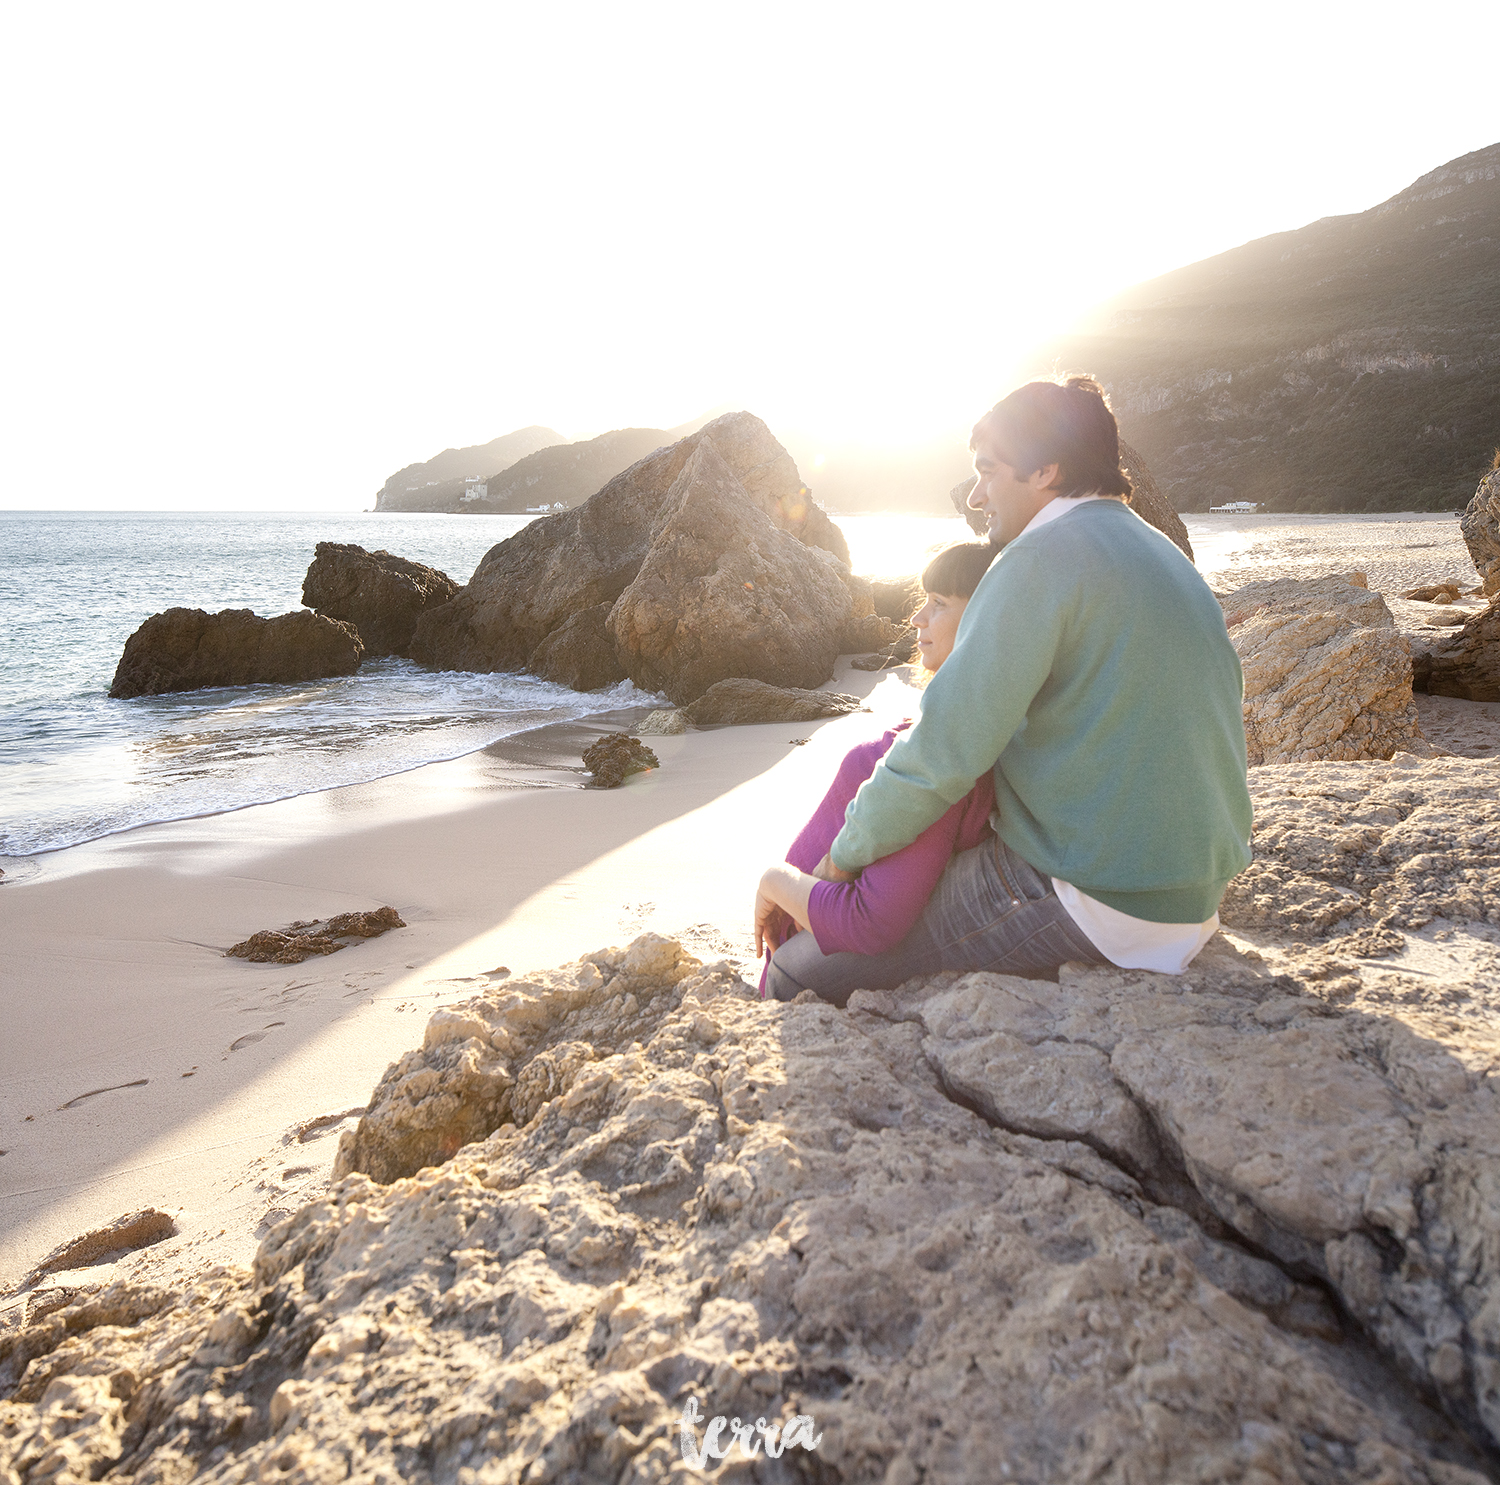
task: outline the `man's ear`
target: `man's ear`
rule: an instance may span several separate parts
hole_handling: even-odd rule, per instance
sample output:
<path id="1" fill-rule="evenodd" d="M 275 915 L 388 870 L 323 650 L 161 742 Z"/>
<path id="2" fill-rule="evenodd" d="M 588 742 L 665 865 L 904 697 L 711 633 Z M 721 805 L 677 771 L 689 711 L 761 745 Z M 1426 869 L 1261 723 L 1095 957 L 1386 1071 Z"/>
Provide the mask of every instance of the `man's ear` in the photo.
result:
<path id="1" fill-rule="evenodd" d="M 1034 493 L 1040 493 L 1051 489 L 1057 484 L 1060 473 L 1060 465 L 1055 462 L 1043 466 L 1034 472 L 1027 481 Z"/>

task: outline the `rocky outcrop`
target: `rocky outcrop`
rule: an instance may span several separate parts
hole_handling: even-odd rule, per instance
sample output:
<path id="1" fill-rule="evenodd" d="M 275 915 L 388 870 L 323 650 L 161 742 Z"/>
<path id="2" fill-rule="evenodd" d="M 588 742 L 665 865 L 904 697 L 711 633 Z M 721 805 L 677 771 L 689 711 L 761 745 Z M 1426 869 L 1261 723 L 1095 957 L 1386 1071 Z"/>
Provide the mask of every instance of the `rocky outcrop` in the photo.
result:
<path id="1" fill-rule="evenodd" d="M 1159 488 L 1143 456 L 1122 438 L 1120 442 L 1120 465 L 1132 481 L 1133 491 L 1128 503 L 1147 522 L 1172 540 L 1191 562 L 1195 560 L 1187 530 L 1176 510 Z"/>
<path id="2" fill-rule="evenodd" d="M 613 604 L 637 576 L 655 537 L 663 503 L 698 445 L 708 438 L 728 465 L 749 499 L 776 527 L 830 550 L 847 565 L 847 550 L 837 529 L 808 499 L 793 461 L 761 420 L 747 413 L 729 414 L 624 470 L 578 508 L 535 521 L 485 554 L 467 587 L 448 605 L 422 616 L 413 644 L 412 657 L 435 668 L 484 671 L 522 669 L 541 642 L 575 614 L 602 603 Z"/>
<path id="3" fill-rule="evenodd" d="M 405 655 L 421 613 L 450 600 L 460 587 L 442 571 L 378 550 L 372 553 L 354 544 L 319 542 L 303 583 L 302 602 L 327 617 L 354 624 L 368 656 Z"/>
<path id="4" fill-rule="evenodd" d="M 677 705 L 693 701 L 720 679 L 743 676 L 782 686 L 816 688 L 832 674 L 851 604 L 842 564 L 828 552 L 807 546 L 776 526 L 758 506 L 710 437 L 700 439 L 665 498 L 651 532 L 652 542 L 635 576 L 609 612 L 608 629 L 621 662 L 632 681 L 643 689 L 663 692 Z"/>
<path id="5" fill-rule="evenodd" d="M 1446 635 L 1413 647 L 1413 687 L 1430 694 L 1457 697 L 1475 701 L 1500 701 L 1500 597 L 1485 609 L 1473 614 Z"/>
<path id="6" fill-rule="evenodd" d="M 734 678 L 715 683 L 696 700 L 681 710 L 685 720 L 695 726 L 718 724 L 749 724 L 810 721 L 847 714 L 859 710 L 861 698 L 843 693 L 775 686 L 745 678 Z"/>
<path id="7" fill-rule="evenodd" d="M 173 608 L 148 618 L 127 640 L 109 692 L 111 697 L 124 698 L 221 686 L 295 682 L 353 674 L 360 665 L 364 650 L 355 626 L 303 610 L 265 619 L 246 609 L 224 610 L 212 615 L 200 609 Z"/>
<path id="8" fill-rule="evenodd" d="M 1280 579 L 1250 584 L 1221 599 L 1233 644 L 1244 668 L 1244 711 L 1249 764 L 1328 759 L 1388 758 L 1398 750 L 1427 751 L 1413 702 L 1410 651 L 1380 594 L 1368 592 L 1361 574 L 1308 580 Z"/>
<path id="9" fill-rule="evenodd" d="M 251 1273 L 215 1273 L 171 1293 L 121 1284 L 0 1339 L 0 1460 L 20 1478 L 355 1478 L 654 1481 L 690 1477 L 681 1455 L 682 1414 L 741 1418 L 751 1441 L 802 1413 L 818 1441 L 791 1466 L 759 1456 L 745 1478 L 901 1482 L 1016 1479 L 1480 1483 L 1494 1461 L 1500 1208 L 1493 1081 L 1395 1020 L 1341 1011 L 1291 978 L 1216 948 L 1185 977 L 1070 970 L 1054 985 L 977 974 L 851 998 L 850 1009 L 759 1000 L 726 964 L 699 965 L 674 942 L 650 935 L 435 1013 L 422 1047 L 392 1067 L 338 1158 L 336 1184 L 269 1232 Z"/>
<path id="10" fill-rule="evenodd" d="M 1134 490 L 1128 503 L 1145 521 L 1168 537 L 1191 561 L 1195 560 L 1187 529 L 1172 504 L 1160 490 L 1142 455 L 1122 438 L 1120 444 L 1120 464 L 1131 478 Z M 950 489 L 950 501 L 976 534 L 984 538 L 988 532 L 987 517 L 967 505 L 967 497 L 977 483 L 973 476 Z"/>
<path id="11" fill-rule="evenodd" d="M 529 669 L 543 678 L 581 692 L 588 692 L 626 680 L 626 673 L 617 656 L 605 623 L 612 604 L 601 603 L 572 616 L 551 633 L 533 650 L 529 660 Z"/>
<path id="12" fill-rule="evenodd" d="M 1483 592 L 1487 597 L 1500 593 L 1500 466 L 1485 474 L 1461 518 L 1460 529 L 1480 576 Z"/>
<path id="13" fill-rule="evenodd" d="M 902 626 L 908 626 L 913 615 L 922 607 L 926 596 L 918 575 L 886 579 L 877 579 L 872 582 L 872 606 L 876 614 Z"/>

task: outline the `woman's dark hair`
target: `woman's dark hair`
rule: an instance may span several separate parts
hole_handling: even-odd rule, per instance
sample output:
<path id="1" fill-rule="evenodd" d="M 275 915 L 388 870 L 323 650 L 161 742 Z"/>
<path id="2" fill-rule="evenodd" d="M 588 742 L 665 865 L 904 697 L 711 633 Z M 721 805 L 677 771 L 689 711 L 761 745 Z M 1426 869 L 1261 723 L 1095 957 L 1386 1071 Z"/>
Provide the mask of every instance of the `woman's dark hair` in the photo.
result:
<path id="1" fill-rule="evenodd" d="M 971 596 L 996 554 L 996 548 L 987 542 L 964 542 L 951 545 L 938 552 L 921 573 L 921 583 L 926 592 L 967 599 Z"/>
<path id="2" fill-rule="evenodd" d="M 1132 483 L 1120 467 L 1118 426 L 1102 386 L 1092 375 L 1072 374 L 1054 381 L 1031 381 L 1008 395 L 974 426 L 971 450 L 983 431 L 992 437 L 1004 462 L 1022 479 L 1051 463 L 1058 464 L 1058 475 L 1049 489 L 1057 497 L 1096 494 L 1130 498 Z"/>

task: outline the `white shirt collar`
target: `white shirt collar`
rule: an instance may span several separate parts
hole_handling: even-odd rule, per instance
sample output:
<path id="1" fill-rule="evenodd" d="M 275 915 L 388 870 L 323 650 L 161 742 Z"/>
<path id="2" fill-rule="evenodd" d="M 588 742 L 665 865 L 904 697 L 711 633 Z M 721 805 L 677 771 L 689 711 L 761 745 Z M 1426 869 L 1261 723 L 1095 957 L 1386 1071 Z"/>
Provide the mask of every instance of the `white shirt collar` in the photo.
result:
<path id="1" fill-rule="evenodd" d="M 1114 497 L 1096 494 L 1077 496 L 1061 496 L 1055 497 L 1034 515 L 1020 534 L 1024 535 L 1031 531 L 1065 515 L 1085 503 Z"/>

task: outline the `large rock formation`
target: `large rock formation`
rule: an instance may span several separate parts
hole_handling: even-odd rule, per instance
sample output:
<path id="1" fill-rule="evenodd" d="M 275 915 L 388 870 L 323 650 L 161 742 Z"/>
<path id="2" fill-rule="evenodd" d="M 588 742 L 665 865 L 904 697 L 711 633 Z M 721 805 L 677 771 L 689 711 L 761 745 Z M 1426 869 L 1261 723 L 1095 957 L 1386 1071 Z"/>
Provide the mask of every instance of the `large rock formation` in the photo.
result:
<path id="1" fill-rule="evenodd" d="M 372 553 L 354 544 L 319 542 L 303 583 L 302 602 L 322 615 L 355 624 L 368 656 L 405 655 L 421 612 L 451 600 L 460 587 L 442 571 L 378 550 Z"/>
<path id="2" fill-rule="evenodd" d="M 828 552 L 807 546 L 774 525 L 770 517 L 755 505 L 710 438 L 702 439 L 666 496 L 652 531 L 652 543 L 637 573 L 611 610 L 606 624 L 623 667 L 640 688 L 663 692 L 679 706 L 694 700 L 720 679 L 743 676 L 781 686 L 815 688 L 831 675 L 852 606 L 841 563 Z"/>
<path id="3" fill-rule="evenodd" d="M 413 657 L 436 668 L 486 671 L 523 668 L 546 638 L 575 615 L 602 604 L 613 605 L 636 578 L 660 532 L 664 503 L 699 444 L 708 439 L 743 489 L 742 499 L 778 530 L 831 553 L 847 566 L 847 544 L 826 514 L 809 499 L 792 460 L 762 421 L 745 412 L 727 415 L 628 468 L 577 509 L 538 520 L 486 553 L 469 584 L 452 602 L 421 617 L 412 646 Z"/>
<path id="4" fill-rule="evenodd" d="M 363 647 L 355 626 L 303 610 L 269 618 L 258 617 L 249 609 L 224 610 L 212 615 L 200 609 L 173 608 L 148 618 L 127 640 L 109 692 L 111 697 L 124 698 L 220 686 L 306 681 L 355 673 L 363 657 Z"/>
<path id="5" fill-rule="evenodd" d="M 1413 646 L 1413 687 L 1430 694 L 1450 696 L 1477 701 L 1500 701 L 1500 595 L 1488 607 L 1473 614 L 1443 636 Z"/>
<path id="6" fill-rule="evenodd" d="M 1144 520 L 1172 540 L 1192 562 L 1195 558 L 1186 527 L 1170 502 L 1160 490 L 1142 455 L 1122 438 L 1120 444 L 1120 463 L 1132 480 L 1134 491 L 1129 504 Z M 957 513 L 964 517 L 972 530 L 981 537 L 987 536 L 988 522 L 984 514 L 968 506 L 967 499 L 977 480 L 972 476 L 950 489 L 949 498 Z"/>
<path id="7" fill-rule="evenodd" d="M 650 935 L 436 1012 L 422 1045 L 390 1068 L 339 1155 L 334 1186 L 269 1232 L 251 1273 L 215 1271 L 174 1291 L 117 1284 L 0 1340 L 0 1463 L 15 1481 L 332 1479 L 685 1481 L 682 1416 L 735 1418 L 748 1447 L 797 1414 L 811 1415 L 814 1448 L 725 1466 L 726 1478 L 859 1482 L 1139 1480 L 1477 1485 L 1491 1474 L 1500 1427 L 1500 1121 L 1493 1073 L 1393 1017 L 1342 1010 L 1306 982 L 1212 945 L 1187 976 L 1066 970 L 1057 985 L 979 974 L 851 997 L 850 1009 L 760 1001 L 725 964 L 702 966 L 673 941 Z"/>
<path id="8" fill-rule="evenodd" d="M 587 692 L 626 680 L 626 672 L 617 655 L 605 623 L 612 604 L 600 603 L 573 615 L 545 638 L 531 653 L 528 666 L 536 675 L 581 692 Z"/>
<path id="9" fill-rule="evenodd" d="M 1460 522 L 1460 529 L 1480 576 L 1484 594 L 1490 597 L 1500 593 L 1500 465 L 1496 466 L 1481 481 Z"/>
<path id="10" fill-rule="evenodd" d="M 1247 751 L 1250 764 L 1327 759 L 1388 758 L 1398 750 L 1427 752 L 1413 701 L 1410 652 L 1380 594 L 1367 591 L 1361 574 L 1308 580 L 1280 579 L 1249 584 L 1222 599 L 1232 641 L 1244 668 Z"/>

